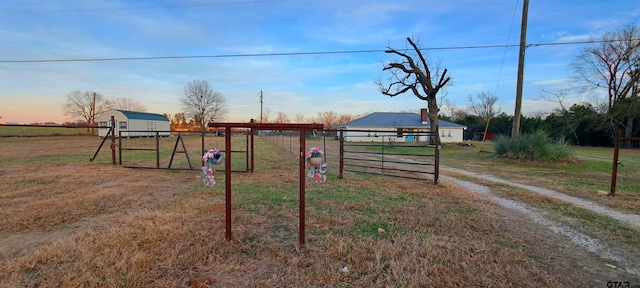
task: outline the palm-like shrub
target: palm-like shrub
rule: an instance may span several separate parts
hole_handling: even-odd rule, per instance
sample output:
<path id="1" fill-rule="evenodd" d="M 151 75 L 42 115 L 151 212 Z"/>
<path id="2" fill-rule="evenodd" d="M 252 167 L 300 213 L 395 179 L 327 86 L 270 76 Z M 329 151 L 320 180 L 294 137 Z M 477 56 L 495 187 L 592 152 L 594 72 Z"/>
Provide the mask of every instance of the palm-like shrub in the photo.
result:
<path id="1" fill-rule="evenodd" d="M 557 140 L 551 139 L 544 130 L 538 130 L 533 133 L 525 134 L 515 140 L 505 136 L 500 136 L 496 139 L 495 150 L 495 155 L 498 157 L 530 161 L 550 162 L 571 161 L 575 161 L 575 153 L 569 142 L 563 139 Z"/>

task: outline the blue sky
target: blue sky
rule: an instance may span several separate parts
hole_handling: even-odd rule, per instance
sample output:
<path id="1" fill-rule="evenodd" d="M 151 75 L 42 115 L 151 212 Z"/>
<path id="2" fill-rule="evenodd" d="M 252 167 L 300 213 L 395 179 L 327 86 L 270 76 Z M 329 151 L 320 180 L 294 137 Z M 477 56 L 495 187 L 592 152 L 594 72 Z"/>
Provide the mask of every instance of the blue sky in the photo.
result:
<path id="1" fill-rule="evenodd" d="M 63 115 L 62 107 L 67 94 L 74 90 L 99 92 L 109 98 L 126 97 L 144 104 L 149 112 L 174 114 L 182 111 L 179 101 L 186 83 L 196 79 L 205 80 L 226 97 L 229 110 L 226 121 L 243 122 L 260 116 L 259 92 L 264 92 L 264 107 L 273 120 L 280 110 L 292 118 L 297 114 L 312 118 L 319 112 L 333 111 L 340 114 L 361 115 L 378 111 L 414 111 L 427 105 L 410 94 L 390 98 L 381 94 L 373 81 L 386 75 L 382 72 L 383 63 L 395 58 L 382 52 L 251 57 L 218 57 L 150 60 L 11 63 L 1 61 L 186 56 L 205 56 L 381 50 L 389 46 L 400 49 L 406 46 L 406 36 L 416 39 L 423 48 L 445 48 L 493 45 L 519 44 L 522 0 L 408 0 L 404 1 L 324 0 L 286 0 L 108 1 L 104 0 L 16 1 L 0 1 L 0 121 L 21 123 L 74 120 Z M 586 41 L 640 20 L 640 2 L 625 0 L 530 0 L 527 42 L 533 44 Z M 518 47 L 476 49 L 433 49 L 424 52 L 432 62 L 448 69 L 452 84 L 443 91 L 449 104 L 462 108 L 468 104 L 467 97 L 485 92 L 497 95 L 502 112 L 514 114 Z M 586 44 L 535 46 L 527 48 L 522 112 L 526 115 L 552 110 L 556 104 L 540 100 L 542 90 L 557 91 L 571 87 L 571 69 L 569 64 Z M 594 95 L 572 94 L 566 102 L 595 101 Z"/>

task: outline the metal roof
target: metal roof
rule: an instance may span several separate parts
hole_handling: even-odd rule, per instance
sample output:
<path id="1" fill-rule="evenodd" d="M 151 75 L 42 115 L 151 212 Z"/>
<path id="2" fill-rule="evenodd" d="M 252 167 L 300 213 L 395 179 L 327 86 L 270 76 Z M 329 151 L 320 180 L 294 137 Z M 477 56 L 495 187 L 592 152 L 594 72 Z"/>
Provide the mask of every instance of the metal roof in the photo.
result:
<path id="1" fill-rule="evenodd" d="M 124 114 L 128 119 L 141 120 L 165 121 L 169 121 L 164 115 L 153 113 L 139 112 L 135 111 L 121 110 L 115 110 Z"/>
<path id="2" fill-rule="evenodd" d="M 376 112 L 357 119 L 339 126 L 339 128 L 346 127 L 424 127 L 430 127 L 429 119 L 424 125 L 421 121 L 421 115 L 414 113 L 392 112 Z M 438 124 L 440 128 L 466 128 L 466 126 L 439 119 Z"/>

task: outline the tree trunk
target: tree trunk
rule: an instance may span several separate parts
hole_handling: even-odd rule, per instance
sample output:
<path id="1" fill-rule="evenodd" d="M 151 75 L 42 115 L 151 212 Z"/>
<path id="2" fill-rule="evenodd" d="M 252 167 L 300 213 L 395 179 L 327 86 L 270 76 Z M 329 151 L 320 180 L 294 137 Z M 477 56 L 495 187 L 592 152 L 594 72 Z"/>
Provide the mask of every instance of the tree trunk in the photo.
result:
<path id="1" fill-rule="evenodd" d="M 437 136 L 433 139 L 430 140 L 431 144 L 437 144 L 435 143 L 441 144 L 437 129 L 438 125 L 438 115 L 439 111 L 437 103 L 434 96 L 434 98 L 430 100 L 432 101 L 428 101 L 428 109 L 430 125 L 430 131 L 435 132 Z"/>
<path id="2" fill-rule="evenodd" d="M 631 115 L 630 114 L 627 120 L 627 124 L 625 128 L 625 136 L 623 137 L 633 137 L 632 132 L 633 134 L 633 129 L 634 117 Z"/>

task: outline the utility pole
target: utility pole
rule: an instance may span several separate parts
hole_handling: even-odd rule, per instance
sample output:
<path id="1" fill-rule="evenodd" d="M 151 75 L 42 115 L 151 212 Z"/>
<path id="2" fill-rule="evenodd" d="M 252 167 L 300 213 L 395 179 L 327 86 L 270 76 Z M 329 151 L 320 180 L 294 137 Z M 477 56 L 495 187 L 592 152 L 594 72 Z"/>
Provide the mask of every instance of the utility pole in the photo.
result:
<path id="1" fill-rule="evenodd" d="M 527 26 L 528 10 L 529 0 L 524 0 L 523 3 L 522 19 L 520 40 L 519 51 L 519 56 L 517 78 L 517 87 L 516 96 L 514 117 L 511 137 L 514 139 L 518 138 L 520 135 L 521 105 L 522 107 L 523 80 L 526 44 L 526 36 Z"/>
<path id="2" fill-rule="evenodd" d="M 260 103 L 261 107 L 260 112 L 260 123 L 263 123 L 263 92 L 261 89 L 260 94 Z"/>

